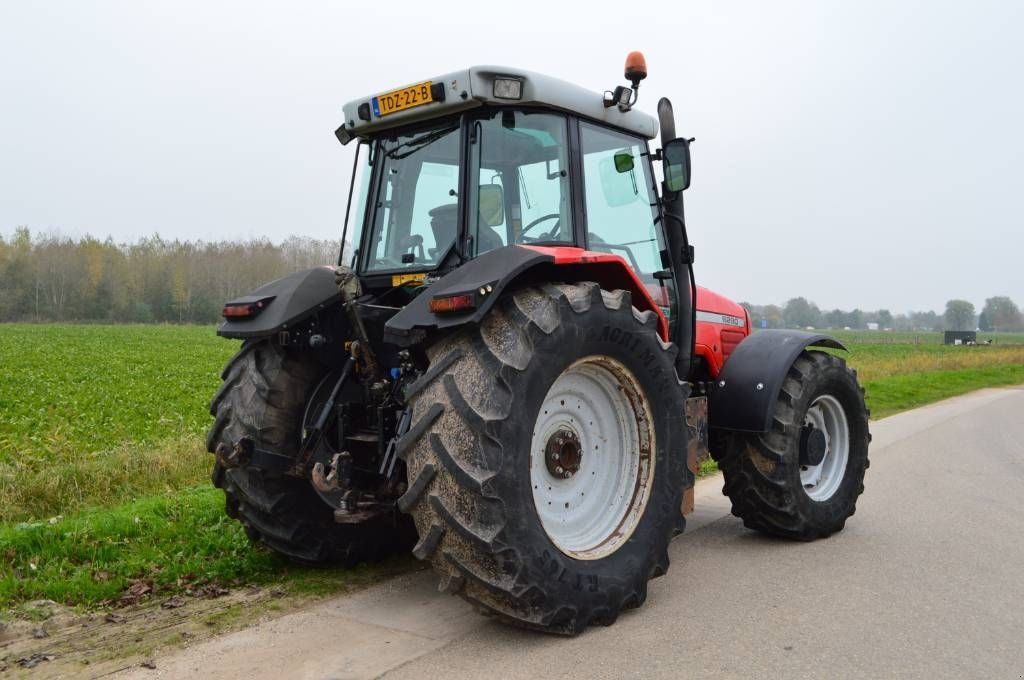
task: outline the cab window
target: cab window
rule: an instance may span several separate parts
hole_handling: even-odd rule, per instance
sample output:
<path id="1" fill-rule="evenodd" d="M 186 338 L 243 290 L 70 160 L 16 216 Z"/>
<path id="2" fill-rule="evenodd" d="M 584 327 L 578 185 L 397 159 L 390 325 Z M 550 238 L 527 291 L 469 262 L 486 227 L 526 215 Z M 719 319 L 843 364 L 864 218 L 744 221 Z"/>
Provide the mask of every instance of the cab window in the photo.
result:
<path id="1" fill-rule="evenodd" d="M 659 305 L 669 314 L 674 296 L 669 285 L 654 278 L 654 273 L 667 267 L 663 234 L 658 222 L 657 198 L 645 140 L 581 121 L 580 132 L 584 179 L 584 201 L 587 223 L 588 247 L 592 251 L 612 253 L 621 256 L 640 276 Z"/>
<path id="2" fill-rule="evenodd" d="M 566 117 L 554 114 L 504 109 L 474 121 L 469 130 L 470 186 L 476 188 L 468 198 L 468 237 L 472 243 L 472 252 L 478 254 L 509 244 L 538 243 L 571 243 L 573 239 L 570 181 L 566 171 L 568 154 Z"/>
<path id="3" fill-rule="evenodd" d="M 591 250 L 615 253 L 623 257 L 639 272 L 649 275 L 662 269 L 660 231 L 656 226 L 657 212 L 656 196 L 646 153 L 646 144 L 637 138 L 582 122 L 580 128 L 585 190 L 585 205 L 589 246 Z"/>
<path id="4" fill-rule="evenodd" d="M 459 178 L 459 125 L 448 122 L 443 125 L 380 139 L 378 149 L 380 172 L 373 208 L 371 231 L 364 262 L 365 271 L 433 268 L 455 244 L 458 225 L 457 191 Z"/>

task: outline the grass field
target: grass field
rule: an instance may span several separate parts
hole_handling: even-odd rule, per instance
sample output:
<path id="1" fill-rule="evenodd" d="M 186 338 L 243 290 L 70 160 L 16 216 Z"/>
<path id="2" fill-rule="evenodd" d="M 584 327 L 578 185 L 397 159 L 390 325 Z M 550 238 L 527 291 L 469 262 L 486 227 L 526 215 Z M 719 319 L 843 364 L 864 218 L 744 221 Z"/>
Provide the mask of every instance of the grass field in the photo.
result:
<path id="1" fill-rule="evenodd" d="M 983 387 L 1024 383 L 1024 334 L 988 334 L 997 341 L 992 345 L 958 346 L 942 345 L 942 333 L 902 333 L 905 343 L 895 342 L 902 334 L 859 332 L 835 332 L 835 336 L 847 345 L 849 352 L 833 352 L 848 359 L 866 390 L 868 405 L 874 418 L 879 418 L 896 412 Z"/>
<path id="2" fill-rule="evenodd" d="M 942 332 L 913 331 L 823 330 L 823 332 L 843 341 L 858 345 L 942 345 L 944 337 Z M 1024 344 L 1024 333 L 1004 333 L 984 332 L 978 331 L 977 338 L 980 344 L 990 339 L 997 345 L 1019 345 Z"/>
<path id="3" fill-rule="evenodd" d="M 212 459 L 203 448 L 203 434 L 210 421 L 206 404 L 219 383 L 219 371 L 238 344 L 217 338 L 210 327 L 152 326 L 0 325 L 0 611 L 40 597 L 71 604 L 92 605 L 115 600 L 140 579 L 151 585 L 155 594 L 168 594 L 200 584 L 282 583 L 292 588 L 331 589 L 349 582 L 360 572 L 338 573 L 297 568 L 248 543 L 238 523 L 224 516 L 222 495 L 207 482 Z M 848 359 L 865 385 L 874 418 L 989 385 L 1024 383 L 1024 336 L 998 336 L 992 346 L 945 347 L 940 334 L 838 333 L 851 348 Z"/>

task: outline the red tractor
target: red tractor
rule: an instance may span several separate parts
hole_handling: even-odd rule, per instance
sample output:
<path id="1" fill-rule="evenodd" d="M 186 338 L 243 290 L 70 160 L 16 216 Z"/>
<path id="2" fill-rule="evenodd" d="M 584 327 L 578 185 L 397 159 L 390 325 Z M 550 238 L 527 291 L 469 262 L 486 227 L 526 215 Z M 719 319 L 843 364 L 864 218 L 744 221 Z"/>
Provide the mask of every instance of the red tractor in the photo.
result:
<path id="1" fill-rule="evenodd" d="M 682 196 L 690 181 L 690 141 L 676 136 L 671 103 L 662 98 L 656 119 L 633 108 L 646 68 L 638 52 L 627 59 L 625 78 L 631 83 L 600 94 L 540 74 L 504 67 L 474 67 L 349 102 L 337 139 L 357 146 L 339 266 L 300 271 L 226 304 L 219 336 L 244 340 L 212 402 L 208 447 L 216 456 L 212 482 L 225 491 L 227 513 L 240 520 L 250 537 L 299 562 L 352 564 L 406 548 L 432 563 L 446 589 L 513 623 L 571 635 L 645 602 L 648 580 L 668 570 L 668 542 L 685 524 L 699 458 L 709 452 L 722 468 L 733 511 L 749 528 L 804 541 L 838 532 L 854 509 L 868 462 L 868 415 L 856 377 L 840 357 L 810 347 L 843 348 L 827 336 L 801 331 L 751 331 L 749 315 L 738 304 L 695 285 Z M 662 147 L 652 153 L 647 144 L 660 133 Z"/>

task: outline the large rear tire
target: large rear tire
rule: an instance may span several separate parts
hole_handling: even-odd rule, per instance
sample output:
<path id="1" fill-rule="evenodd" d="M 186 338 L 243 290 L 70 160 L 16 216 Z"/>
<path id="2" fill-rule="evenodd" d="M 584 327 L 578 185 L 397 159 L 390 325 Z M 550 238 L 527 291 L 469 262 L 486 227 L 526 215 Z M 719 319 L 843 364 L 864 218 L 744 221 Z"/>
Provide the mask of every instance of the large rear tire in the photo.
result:
<path id="1" fill-rule="evenodd" d="M 376 560 L 391 552 L 409 547 L 413 540 L 411 528 L 402 521 L 398 524 L 378 521 L 355 525 L 343 525 L 335 522 L 332 509 L 318 495 L 308 481 L 247 466 L 226 469 L 216 462 L 212 474 L 213 485 L 224 490 L 227 514 L 240 521 L 250 539 L 302 564 L 350 566 L 365 561 Z M 287 351 L 269 340 L 245 341 L 240 350 L 226 365 L 222 374 L 223 384 L 211 401 L 210 412 L 216 418 L 207 438 L 207 448 L 212 454 L 221 443 L 229 450 L 244 437 L 249 438 L 255 447 L 285 456 L 297 457 L 301 443 L 301 427 L 306 405 L 319 381 L 328 370 L 307 354 Z"/>
<path id="2" fill-rule="evenodd" d="M 592 623 L 611 624 L 622 610 L 644 603 L 648 580 L 668 570 L 668 540 L 682 522 L 680 498 L 693 477 L 686 465 L 685 387 L 677 380 L 674 368 L 675 347 L 658 339 L 655 315 L 634 310 L 628 292 L 604 292 L 593 282 L 523 289 L 500 300 L 481 324 L 443 339 L 428 350 L 430 367 L 408 391 L 414 423 L 398 445 L 409 469 L 409 490 L 399 501 L 400 508 L 413 514 L 420 537 L 413 554 L 434 564 L 442 587 L 511 622 L 558 633 L 577 634 Z"/>
<path id="3" fill-rule="evenodd" d="M 743 520 L 745 526 L 768 534 L 805 541 L 826 537 L 843 529 L 848 518 L 854 514 L 857 499 L 864 490 L 863 479 L 868 466 L 869 414 L 856 375 L 841 358 L 818 351 L 803 351 L 789 370 L 774 406 L 771 429 L 765 434 L 717 432 L 711 450 L 724 474 L 724 492 L 732 501 L 732 513 Z M 811 439 L 818 437 L 817 452 Z"/>

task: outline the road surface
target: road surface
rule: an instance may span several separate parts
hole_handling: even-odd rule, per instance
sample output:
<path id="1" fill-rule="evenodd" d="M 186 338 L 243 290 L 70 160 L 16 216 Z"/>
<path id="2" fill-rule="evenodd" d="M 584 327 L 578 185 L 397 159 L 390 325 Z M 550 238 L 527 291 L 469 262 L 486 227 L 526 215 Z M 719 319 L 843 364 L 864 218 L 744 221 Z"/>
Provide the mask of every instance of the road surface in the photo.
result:
<path id="1" fill-rule="evenodd" d="M 156 670 L 132 669 L 132 677 L 311 678 L 609 678 L 753 677 L 778 678 L 951 677 L 1024 678 L 1024 388 L 986 390 L 871 423 L 874 439 L 864 497 L 844 533 L 808 545 L 770 539 L 744 529 L 720 493 L 720 477 L 698 483 L 697 510 L 686 533 L 672 543 L 669 575 L 651 582 L 647 606 L 624 614 L 612 628 L 593 628 L 574 640 L 514 630 L 477 615 L 461 600 L 435 592 L 432 572 L 416 573 L 156 659 Z"/>

